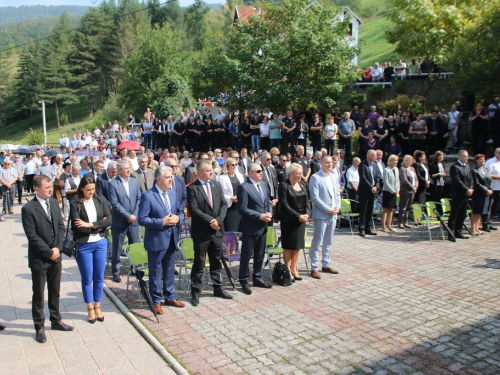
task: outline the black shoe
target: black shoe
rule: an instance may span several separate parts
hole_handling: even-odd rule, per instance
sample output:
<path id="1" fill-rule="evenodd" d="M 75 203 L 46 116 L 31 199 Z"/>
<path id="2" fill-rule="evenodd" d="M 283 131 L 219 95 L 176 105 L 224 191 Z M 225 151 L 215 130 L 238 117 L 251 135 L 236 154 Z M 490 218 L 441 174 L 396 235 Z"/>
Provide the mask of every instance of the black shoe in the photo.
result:
<path id="1" fill-rule="evenodd" d="M 114 274 L 112 278 L 114 282 L 120 283 L 121 282 L 121 278 L 119 274 Z"/>
<path id="2" fill-rule="evenodd" d="M 74 329 L 74 327 L 67 325 L 61 320 L 61 321 L 54 323 L 51 324 L 51 328 L 52 330 L 65 331 L 73 331 Z"/>
<path id="3" fill-rule="evenodd" d="M 452 237 L 448 237 L 448 241 L 455 242 L 456 242 L 456 239 Z"/>
<path id="4" fill-rule="evenodd" d="M 497 230 L 497 228 L 490 225 L 489 228 L 491 230 Z"/>
<path id="5" fill-rule="evenodd" d="M 224 299 L 233 299 L 233 296 L 229 294 L 221 288 L 217 288 L 219 289 L 214 289 L 214 297 L 218 297 Z"/>
<path id="6" fill-rule="evenodd" d="M 467 239 L 470 237 L 466 236 L 465 236 L 461 233 L 457 233 L 459 232 L 455 233 L 455 238 L 458 239 Z"/>
<path id="7" fill-rule="evenodd" d="M 247 284 L 242 284 L 241 287 L 242 285 L 242 290 L 244 294 L 251 295 L 252 293 L 252 291 L 249 285 Z"/>
<path id="8" fill-rule="evenodd" d="M 36 341 L 40 343 L 45 343 L 46 341 L 46 336 L 44 330 L 44 328 L 40 328 L 42 329 L 36 331 Z"/>
<path id="9" fill-rule="evenodd" d="M 6 326 L 2 325 L 0 325 L 0 331 L 3 330 L 5 330 Z"/>
<path id="10" fill-rule="evenodd" d="M 378 234 L 376 232 L 370 231 L 366 231 L 366 233 L 365 231 L 366 235 L 371 235 L 375 236 Z"/>
<path id="11" fill-rule="evenodd" d="M 491 229 L 489 228 L 483 228 L 482 231 L 485 232 L 491 232 Z"/>
<path id="12" fill-rule="evenodd" d="M 192 305 L 193 306 L 195 307 L 199 305 L 199 294 L 193 294 L 191 298 L 191 301 L 190 301 Z"/>
<path id="13" fill-rule="evenodd" d="M 360 231 L 359 234 L 359 236 L 364 237 L 365 237 L 365 232 L 364 231 Z"/>
<path id="14" fill-rule="evenodd" d="M 253 282 L 253 286 L 255 287 L 268 288 L 268 289 L 272 288 L 272 285 L 267 284 L 261 279 L 255 279 Z"/>

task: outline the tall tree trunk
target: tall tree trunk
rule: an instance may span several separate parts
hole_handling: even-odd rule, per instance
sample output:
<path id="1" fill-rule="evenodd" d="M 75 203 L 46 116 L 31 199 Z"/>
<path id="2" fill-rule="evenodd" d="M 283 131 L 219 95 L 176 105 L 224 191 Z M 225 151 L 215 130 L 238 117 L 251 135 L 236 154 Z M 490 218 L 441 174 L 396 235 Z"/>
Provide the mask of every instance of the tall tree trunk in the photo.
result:
<path id="1" fill-rule="evenodd" d="M 56 99 L 54 102 L 55 106 L 56 116 L 57 127 L 59 130 L 60 126 L 59 116 L 58 107 L 58 103 Z"/>

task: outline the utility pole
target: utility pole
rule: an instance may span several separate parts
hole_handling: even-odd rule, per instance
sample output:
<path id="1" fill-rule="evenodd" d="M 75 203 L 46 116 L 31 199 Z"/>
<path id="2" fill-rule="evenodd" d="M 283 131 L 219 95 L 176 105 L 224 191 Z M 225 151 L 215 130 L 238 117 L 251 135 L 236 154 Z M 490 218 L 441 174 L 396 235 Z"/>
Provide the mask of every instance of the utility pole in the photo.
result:
<path id="1" fill-rule="evenodd" d="M 45 105 L 45 100 L 42 100 L 38 102 L 42 104 L 42 114 L 43 126 L 44 144 L 45 149 L 47 146 L 47 139 L 46 124 Z"/>

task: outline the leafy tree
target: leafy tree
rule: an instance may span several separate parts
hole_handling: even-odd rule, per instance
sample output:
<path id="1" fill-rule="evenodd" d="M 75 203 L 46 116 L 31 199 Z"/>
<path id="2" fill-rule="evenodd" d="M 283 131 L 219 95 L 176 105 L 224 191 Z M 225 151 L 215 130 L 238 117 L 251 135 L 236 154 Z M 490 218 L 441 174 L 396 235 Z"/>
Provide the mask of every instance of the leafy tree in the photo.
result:
<path id="1" fill-rule="evenodd" d="M 182 77 L 176 76 L 166 76 L 156 82 L 158 94 L 155 99 L 152 106 L 156 112 L 157 117 L 161 118 L 165 118 L 170 115 L 176 114 L 187 108 L 191 108 L 194 102 L 191 96 L 188 84 Z"/>
<path id="2" fill-rule="evenodd" d="M 186 31 L 188 40 L 192 41 L 192 45 L 194 50 L 199 51 L 203 50 L 206 45 L 207 41 L 206 40 L 208 32 L 206 17 L 206 14 L 211 10 L 204 1 L 200 0 L 195 0 L 194 4 L 188 7 L 184 13 L 185 17 Z"/>
<path id="3" fill-rule="evenodd" d="M 268 106 L 281 110 L 291 106 L 296 108 L 313 103 L 319 106 L 331 106 L 335 104 L 347 83 L 354 77 L 351 60 L 356 50 L 349 44 L 347 20 L 342 21 L 338 14 L 338 8 L 313 6 L 308 8 L 306 0 L 285 0 L 277 7 L 264 2 L 256 6 L 260 11 L 260 17 L 250 17 L 249 21 L 238 24 L 229 35 L 228 47 L 212 60 L 206 61 L 203 67 L 207 73 L 203 75 L 203 79 L 212 80 L 214 88 L 218 88 L 219 92 L 227 91 L 230 95 L 230 106 Z"/>
<path id="4" fill-rule="evenodd" d="M 126 108 L 130 109 L 133 113 L 143 113 L 146 107 L 152 107 L 153 103 L 157 101 L 159 95 L 157 81 L 162 79 L 168 75 L 177 75 L 184 76 L 187 74 L 183 60 L 178 60 L 176 65 L 172 57 L 179 53 L 181 46 L 180 37 L 168 28 L 163 28 L 155 27 L 144 32 L 144 34 L 139 36 L 140 41 L 137 49 L 124 61 L 125 71 L 125 78 L 120 88 L 121 104 Z"/>
<path id="5" fill-rule="evenodd" d="M 151 22 L 151 26 L 154 27 L 157 25 L 160 27 L 164 27 L 165 24 L 167 19 L 166 9 L 164 7 L 159 4 L 161 4 L 159 0 L 148 0 L 147 2 L 147 6 L 148 12 Z"/>
<path id="6" fill-rule="evenodd" d="M 452 52 L 456 42 L 464 37 L 464 27 L 475 23 L 478 15 L 478 9 L 484 1 L 478 0 L 437 0 L 431 1 L 409 0 L 393 0 L 392 5 L 388 10 L 388 17 L 393 22 L 393 26 L 386 34 L 387 40 L 396 45 L 396 51 L 405 56 L 423 56 L 440 65 L 445 62 Z"/>
<path id="7" fill-rule="evenodd" d="M 41 97 L 48 102 L 54 104 L 55 108 L 57 128 L 60 128 L 59 105 L 63 102 L 68 105 L 77 104 L 79 100 L 75 90 L 71 88 L 73 81 L 73 76 L 71 73 L 71 68 L 68 63 L 69 55 L 71 50 L 70 39 L 70 27 L 69 20 L 65 12 L 59 20 L 56 27 L 42 47 L 43 56 L 42 65 L 40 69 L 42 81 Z"/>
<path id="8" fill-rule="evenodd" d="M 477 22 L 470 24 L 464 29 L 463 34 L 466 38 L 460 39 L 456 44 L 452 56 L 452 61 L 454 65 L 456 84 L 463 88 L 490 98 L 499 94 L 500 80 L 500 65 L 499 61 L 500 51 L 500 46 L 498 42 L 500 38 L 500 0 L 485 2 L 484 7 L 481 11 L 479 16 Z"/>

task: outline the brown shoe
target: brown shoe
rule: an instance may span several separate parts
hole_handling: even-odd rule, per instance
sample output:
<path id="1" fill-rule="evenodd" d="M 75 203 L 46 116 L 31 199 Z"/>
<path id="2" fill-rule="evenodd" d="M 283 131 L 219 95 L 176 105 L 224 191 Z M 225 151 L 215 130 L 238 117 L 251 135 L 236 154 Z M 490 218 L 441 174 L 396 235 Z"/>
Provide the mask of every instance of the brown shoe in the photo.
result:
<path id="1" fill-rule="evenodd" d="M 158 315 L 159 315 L 163 314 L 163 310 L 161 306 L 162 305 L 155 305 L 155 310 Z"/>
<path id="2" fill-rule="evenodd" d="M 331 267 L 322 267 L 322 272 L 334 274 L 339 274 L 339 272 Z"/>
<path id="3" fill-rule="evenodd" d="M 171 306 L 180 308 L 185 307 L 185 304 L 177 300 L 173 300 L 171 301 L 165 301 L 165 305 L 167 306 Z"/>
<path id="4" fill-rule="evenodd" d="M 321 279 L 321 277 L 318 271 L 319 270 L 312 270 L 311 272 L 311 276 L 316 279 Z"/>

